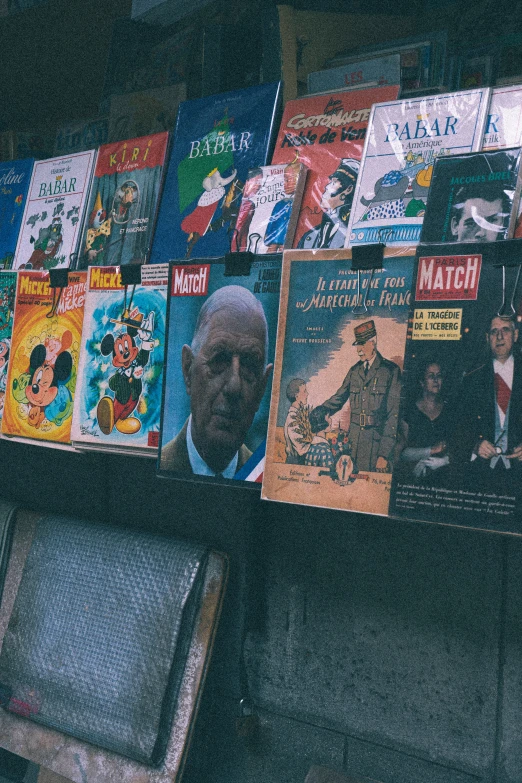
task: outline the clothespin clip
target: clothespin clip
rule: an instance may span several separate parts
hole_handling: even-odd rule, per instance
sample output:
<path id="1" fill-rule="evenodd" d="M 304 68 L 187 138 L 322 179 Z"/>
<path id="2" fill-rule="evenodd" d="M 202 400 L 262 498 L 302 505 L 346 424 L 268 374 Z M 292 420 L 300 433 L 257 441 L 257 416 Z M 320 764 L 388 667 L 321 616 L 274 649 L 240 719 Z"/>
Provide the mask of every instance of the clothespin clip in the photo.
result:
<path id="1" fill-rule="evenodd" d="M 120 267 L 120 272 L 122 283 L 124 287 L 124 315 L 130 313 L 135 290 L 137 284 L 141 283 L 142 264 L 127 264 Z M 132 284 L 132 290 L 129 303 L 127 307 L 128 287 Z"/>
<path id="2" fill-rule="evenodd" d="M 352 271 L 357 271 L 357 293 L 356 304 L 352 309 L 354 316 L 365 316 L 368 311 L 367 301 L 375 270 L 383 268 L 383 261 L 385 244 L 382 240 L 378 243 L 363 245 L 355 245 L 352 249 L 352 262 L 351 267 Z M 369 271 L 370 273 L 363 300 L 361 302 L 361 271 Z M 386 230 L 387 237 L 392 230 Z M 378 237 L 381 239 L 381 230 Z"/>
<path id="3" fill-rule="evenodd" d="M 53 269 L 49 270 L 49 283 L 53 296 L 52 303 L 50 311 L 46 315 L 47 318 L 53 318 L 56 314 L 57 310 L 63 290 L 68 286 L 68 276 L 69 270 L 66 268 L 61 268 L 59 269 Z"/>

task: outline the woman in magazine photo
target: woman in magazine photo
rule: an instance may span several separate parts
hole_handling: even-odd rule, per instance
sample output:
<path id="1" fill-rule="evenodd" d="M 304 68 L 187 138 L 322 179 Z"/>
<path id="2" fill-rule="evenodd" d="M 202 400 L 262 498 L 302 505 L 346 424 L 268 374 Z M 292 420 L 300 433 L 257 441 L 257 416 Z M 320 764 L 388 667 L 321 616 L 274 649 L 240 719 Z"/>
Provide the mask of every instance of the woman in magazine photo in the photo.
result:
<path id="1" fill-rule="evenodd" d="M 429 359 L 421 363 L 418 374 L 418 384 L 422 393 L 409 408 L 401 424 L 403 443 L 400 460 L 408 465 L 408 470 L 414 479 L 419 480 L 424 479 L 431 483 L 435 472 L 449 465 L 448 444 L 453 428 L 453 419 L 445 402 L 443 394 L 444 373 L 439 362 Z"/>

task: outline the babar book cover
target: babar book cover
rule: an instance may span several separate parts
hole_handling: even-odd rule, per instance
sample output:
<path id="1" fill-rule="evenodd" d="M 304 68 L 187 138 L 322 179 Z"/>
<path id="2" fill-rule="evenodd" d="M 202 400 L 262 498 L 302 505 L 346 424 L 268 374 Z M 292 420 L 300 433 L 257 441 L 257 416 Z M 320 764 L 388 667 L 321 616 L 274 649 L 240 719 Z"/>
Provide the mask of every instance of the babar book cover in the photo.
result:
<path id="1" fill-rule="evenodd" d="M 12 268 L 18 237 L 22 222 L 34 159 L 25 159 L 0 164 L 0 269 L 8 269 Z"/>
<path id="2" fill-rule="evenodd" d="M 262 166 L 251 169 L 244 186 L 242 199 L 231 244 L 231 250 L 242 252 L 248 250 L 260 255 L 280 252 L 292 246 L 308 169 L 302 164 L 296 162 L 272 166 Z"/>
<path id="3" fill-rule="evenodd" d="M 388 245 L 416 245 L 419 241 L 435 159 L 440 156 L 476 151 L 481 148 L 490 95 L 489 89 L 483 88 L 441 95 L 409 99 L 377 104 L 373 107 L 359 176 L 354 195 L 346 245 L 384 243 Z"/>
<path id="4" fill-rule="evenodd" d="M 512 85 L 504 87 L 492 88 L 490 105 L 483 140 L 483 150 L 508 148 L 522 146 L 522 85 Z"/>
<path id="5" fill-rule="evenodd" d="M 294 249 L 343 248 L 369 120 L 372 103 L 397 99 L 399 88 L 397 84 L 368 89 L 343 91 L 301 98 L 287 102 L 280 127 L 271 164 L 299 162 L 307 166 L 309 170 L 293 245 Z"/>
<path id="6" fill-rule="evenodd" d="M 421 234 L 421 243 L 426 244 L 449 242 L 493 242 L 507 239 L 513 236 L 520 198 L 520 183 L 522 154 L 520 148 L 493 151 L 439 157 L 435 160 L 428 199 Z"/>
<path id="7" fill-rule="evenodd" d="M 154 240 L 151 258 L 153 264 L 194 257 L 219 257 L 229 251 L 241 202 L 244 184 L 252 167 L 266 165 L 269 161 L 274 124 L 279 101 L 280 83 L 271 83 L 183 102 L 180 104 Z"/>
<path id="8" fill-rule="evenodd" d="M 287 251 L 284 256 L 282 288 L 273 386 L 262 497 L 271 500 L 385 515 L 388 511 L 392 473 L 395 462 L 403 361 L 410 301 L 414 254 L 409 248 L 385 249 L 382 268 L 363 272 L 352 269 L 351 251 Z"/>
<path id="9" fill-rule="evenodd" d="M 92 175 L 96 154 L 95 149 L 70 155 L 37 161 L 34 165 L 13 265 L 15 269 L 45 270 L 62 267 L 74 267 Z"/>
<path id="10" fill-rule="evenodd" d="M 282 256 L 278 254 L 255 259 L 248 274 L 223 261 L 208 263 L 203 258 L 186 265 L 173 265 L 171 272 L 167 333 L 166 368 L 164 381 L 159 472 L 160 476 L 218 481 L 225 479 L 260 483 L 263 473 L 279 301 Z"/>
<path id="11" fill-rule="evenodd" d="M 486 243 L 460 244 L 453 248 L 439 245 L 419 246 L 405 358 L 405 376 L 400 414 L 400 447 L 394 474 L 390 513 L 401 517 L 522 534 L 522 358 L 520 350 L 520 324 L 522 320 L 522 299 L 520 241 L 514 240 L 499 244 Z"/>
<path id="12" fill-rule="evenodd" d="M 68 272 L 68 285 L 63 288 L 52 288 L 48 271 L 21 270 L 18 275 L 15 309 L 15 320 L 13 329 L 2 426 L 2 434 L 69 444 L 83 320 L 87 277 L 85 272 Z"/>
<path id="13" fill-rule="evenodd" d="M 124 285 L 119 267 L 89 267 L 85 312 L 75 404 L 71 437 L 73 444 L 81 448 L 94 448 L 155 456 L 158 451 L 164 358 L 168 275 L 168 265 L 141 265 L 138 284 Z"/>
<path id="14" fill-rule="evenodd" d="M 7 378 L 11 345 L 16 293 L 17 275 L 15 272 L 2 270 L 0 273 L 0 420 L 3 414 L 7 384 Z"/>
<path id="15" fill-rule="evenodd" d="M 164 166 L 169 136 L 168 131 L 106 144 L 99 148 L 79 253 L 78 268 L 85 269 L 89 266 L 118 266 L 131 263 L 144 263 L 148 260 L 164 173 Z"/>

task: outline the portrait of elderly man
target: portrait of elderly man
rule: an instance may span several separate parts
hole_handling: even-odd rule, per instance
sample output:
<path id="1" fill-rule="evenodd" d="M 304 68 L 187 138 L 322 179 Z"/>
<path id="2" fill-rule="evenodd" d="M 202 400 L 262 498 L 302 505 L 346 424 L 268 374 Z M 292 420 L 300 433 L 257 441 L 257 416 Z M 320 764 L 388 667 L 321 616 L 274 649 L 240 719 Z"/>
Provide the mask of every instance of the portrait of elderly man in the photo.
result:
<path id="1" fill-rule="evenodd" d="M 263 397 L 273 365 L 267 363 L 268 341 L 267 321 L 261 304 L 248 289 L 235 284 L 218 289 L 204 303 L 199 313 L 191 345 L 182 345 L 181 364 L 186 391 L 190 398 L 190 415 L 178 434 L 161 449 L 161 470 L 178 471 L 199 475 L 232 478 L 253 453 L 243 444 Z"/>
<path id="2" fill-rule="evenodd" d="M 310 417 L 313 432 L 323 429 L 325 416 L 335 414 L 350 400 L 350 414 L 349 439 L 350 453 L 358 469 L 363 471 L 392 472 L 392 455 L 396 442 L 401 385 L 401 373 L 398 365 L 382 356 L 377 348 L 377 333 L 374 320 L 370 320 L 356 326 L 354 330 L 355 340 L 353 344 L 356 348 L 359 359 L 348 371 L 339 389 L 323 403 L 312 410 Z"/>

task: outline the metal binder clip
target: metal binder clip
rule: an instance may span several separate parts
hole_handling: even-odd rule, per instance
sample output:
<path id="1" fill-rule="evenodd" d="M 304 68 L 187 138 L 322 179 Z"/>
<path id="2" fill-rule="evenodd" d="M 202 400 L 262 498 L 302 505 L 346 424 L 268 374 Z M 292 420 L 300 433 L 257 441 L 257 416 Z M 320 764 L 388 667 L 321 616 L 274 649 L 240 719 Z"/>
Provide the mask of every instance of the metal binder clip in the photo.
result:
<path id="1" fill-rule="evenodd" d="M 380 243 L 364 245 L 357 245 L 352 248 L 352 271 L 357 271 L 357 294 L 356 303 L 352 310 L 354 316 L 364 316 L 368 311 L 367 301 L 375 270 L 383 268 L 383 260 L 385 244 L 381 236 L 382 229 L 379 233 Z M 364 298 L 361 303 L 361 271 L 369 271 L 370 273 L 368 284 L 364 293 Z M 387 238 L 391 231 L 387 229 L 385 232 Z"/>
<path id="2" fill-rule="evenodd" d="M 518 286 L 522 265 L 519 264 L 509 304 L 506 303 L 506 269 L 505 265 L 502 265 L 502 304 L 496 315 L 501 318 L 508 319 L 516 317 L 516 309 L 514 305 L 515 296 Z"/>
<path id="3" fill-rule="evenodd" d="M 68 268 L 62 269 L 51 269 L 49 272 L 49 284 L 52 291 L 52 295 L 53 297 L 50 311 L 46 315 L 47 318 L 51 318 L 55 317 L 62 293 L 63 289 L 68 286 Z"/>

